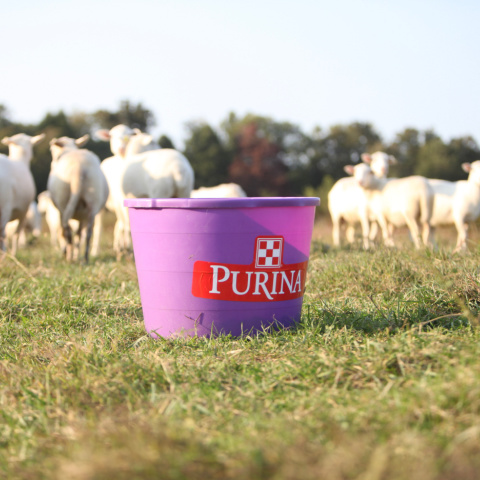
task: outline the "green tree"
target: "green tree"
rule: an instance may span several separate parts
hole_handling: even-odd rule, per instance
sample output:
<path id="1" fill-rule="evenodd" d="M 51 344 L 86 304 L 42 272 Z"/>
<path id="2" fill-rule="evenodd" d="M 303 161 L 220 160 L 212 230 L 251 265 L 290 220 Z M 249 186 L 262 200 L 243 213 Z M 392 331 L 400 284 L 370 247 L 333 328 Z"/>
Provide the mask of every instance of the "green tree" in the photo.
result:
<path id="1" fill-rule="evenodd" d="M 158 145 L 159 144 L 161 148 L 168 148 L 175 149 L 175 147 L 173 141 L 166 135 L 161 135 L 158 141 Z"/>
<path id="2" fill-rule="evenodd" d="M 185 143 L 185 147 L 184 154 L 189 160 L 195 172 L 195 184 L 196 188 L 203 186 L 213 186 L 228 181 L 229 177 L 229 167 L 231 163 L 231 158 L 227 150 L 218 135 L 211 126 L 204 122 L 191 122 L 187 124 L 187 128 L 189 135 Z"/>
<path id="3" fill-rule="evenodd" d="M 474 161 L 480 157 L 480 150 L 475 140 L 470 136 L 454 138 L 447 144 L 432 130 L 421 132 L 413 128 L 409 128 L 398 134 L 388 149 L 400 162 L 392 168 L 392 175 L 401 177 L 416 174 L 431 178 L 436 178 L 454 181 L 466 178 L 465 173 L 461 167 L 461 163 Z"/>
<path id="4" fill-rule="evenodd" d="M 10 113 L 8 109 L 4 104 L 0 104 L 0 140 L 7 136 L 11 136 L 17 133 L 23 132 L 27 133 L 31 132 L 34 127 L 30 126 L 26 126 L 18 123 L 14 123 L 10 118 Z M 8 156 L 8 147 L 0 142 L 0 153 L 7 154 Z"/>
<path id="5" fill-rule="evenodd" d="M 398 162 L 396 165 L 392 166 L 390 176 L 398 177 L 412 176 L 418 163 L 418 157 L 421 146 L 422 146 L 421 135 L 419 131 L 413 128 L 406 128 L 401 132 L 397 133 L 394 140 L 387 148 L 388 153 L 394 155 Z"/>
<path id="6" fill-rule="evenodd" d="M 420 148 L 418 153 L 416 165 L 414 169 L 414 174 L 424 176 L 428 178 L 435 178 L 449 180 L 450 178 L 450 158 L 448 154 L 448 150 L 442 139 L 431 131 L 425 133 L 425 142 Z"/>
<path id="7" fill-rule="evenodd" d="M 336 181 L 329 175 L 325 175 L 320 185 L 316 187 L 309 185 L 305 187 L 302 193 L 305 196 L 315 197 L 319 197 L 321 201 L 319 206 L 316 209 L 316 217 L 319 217 L 323 215 L 329 214 L 328 205 L 328 194 Z"/>
<path id="8" fill-rule="evenodd" d="M 460 137 L 452 139 L 447 146 L 448 157 L 450 158 L 448 180 L 455 181 L 467 178 L 467 174 L 462 169 L 461 165 L 466 162 L 470 163 L 480 159 L 480 150 L 479 146 L 471 136 Z"/>
<path id="9" fill-rule="evenodd" d="M 297 181 L 301 182 L 302 189 L 308 188 L 310 192 L 308 196 L 311 196 L 314 189 L 318 189 L 322 183 L 326 174 L 324 168 L 325 162 L 320 161 L 326 157 L 325 146 L 325 135 L 320 126 L 316 126 L 310 135 L 305 137 L 308 139 L 308 143 L 305 147 L 304 154 L 307 161 L 299 175 L 301 178 Z"/>
<path id="10" fill-rule="evenodd" d="M 66 114 L 61 110 L 57 113 L 50 113 L 49 111 L 37 125 L 37 129 L 43 132 L 50 138 L 57 138 L 61 136 L 67 136 L 72 138 L 76 138 L 78 133 L 74 126 L 71 124 L 70 120 Z"/>
<path id="11" fill-rule="evenodd" d="M 325 135 L 319 128 L 314 133 L 312 140 L 311 170 L 317 174 L 317 178 L 322 179 L 324 175 L 329 175 L 336 180 L 346 175 L 343 166 L 360 162 L 361 154 L 368 151 L 372 152 L 382 148 L 382 140 L 380 134 L 376 132 L 370 123 L 365 123 L 355 122 L 347 125 L 333 125 Z M 318 175 L 320 171 L 322 176 Z"/>
<path id="12" fill-rule="evenodd" d="M 12 123 L 10 119 L 10 114 L 8 109 L 5 105 L 1 104 L 0 105 L 0 130 L 10 127 Z"/>
<path id="13" fill-rule="evenodd" d="M 109 129 L 119 124 L 124 124 L 132 128 L 138 128 L 143 131 L 148 132 L 150 128 L 156 124 L 155 117 L 152 111 L 144 107 L 141 103 L 133 104 L 127 100 L 121 100 L 118 111 L 110 111 L 102 109 L 97 111 L 92 114 L 92 123 L 94 128 L 107 128 Z"/>

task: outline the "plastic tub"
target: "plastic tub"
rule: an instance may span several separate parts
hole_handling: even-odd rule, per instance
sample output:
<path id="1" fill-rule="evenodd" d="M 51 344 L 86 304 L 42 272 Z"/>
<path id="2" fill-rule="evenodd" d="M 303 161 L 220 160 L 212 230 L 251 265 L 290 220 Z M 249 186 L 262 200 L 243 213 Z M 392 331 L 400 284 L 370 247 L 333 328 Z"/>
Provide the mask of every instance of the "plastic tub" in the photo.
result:
<path id="1" fill-rule="evenodd" d="M 251 197 L 220 199 L 125 199 L 124 204 L 128 207 L 135 261 L 146 330 L 151 336 L 206 335 L 228 334 L 237 335 L 259 331 L 273 324 L 286 328 L 300 319 L 314 219 L 315 208 L 321 201 L 315 197 Z"/>

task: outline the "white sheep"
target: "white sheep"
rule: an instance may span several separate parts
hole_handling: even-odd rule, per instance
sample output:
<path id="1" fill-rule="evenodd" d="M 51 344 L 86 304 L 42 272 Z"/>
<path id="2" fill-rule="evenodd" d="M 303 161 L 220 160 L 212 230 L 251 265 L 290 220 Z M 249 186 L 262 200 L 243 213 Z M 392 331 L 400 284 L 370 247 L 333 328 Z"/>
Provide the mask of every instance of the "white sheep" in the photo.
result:
<path id="1" fill-rule="evenodd" d="M 106 141 L 110 141 L 110 147 L 114 155 L 103 160 L 100 165 L 109 185 L 109 195 L 105 209 L 115 214 L 116 219 L 114 230 L 113 249 L 118 254 L 131 246 L 131 240 L 128 219 L 128 213 L 123 205 L 125 196 L 121 187 L 122 183 L 121 179 L 125 165 L 125 157 L 143 152 L 161 148 L 154 140 L 152 136 L 137 129 L 131 129 L 124 125 L 118 125 L 110 130 L 103 129 L 96 132 L 97 138 Z M 103 210 L 96 219 L 92 251 L 92 255 L 97 255 L 99 251 L 100 238 L 105 216 L 105 210 Z"/>
<path id="2" fill-rule="evenodd" d="M 191 198 L 236 198 L 247 197 L 247 195 L 243 189 L 237 184 L 233 183 L 226 183 L 211 187 L 201 187 L 192 191 L 191 194 Z"/>
<path id="3" fill-rule="evenodd" d="M 364 190 L 367 200 L 366 218 L 362 219 L 363 238 L 368 240 L 369 230 L 369 216 L 372 215 L 381 227 L 384 241 L 387 246 L 394 246 L 392 227 L 408 226 L 413 242 L 418 249 L 421 245 L 419 223 L 422 228 L 422 238 L 425 245 L 433 246 L 432 235 L 430 224 L 433 207 L 433 192 L 427 180 L 420 176 L 413 176 L 397 179 L 378 178 L 373 173 L 369 165 L 363 163 L 355 166 L 347 165 L 344 170 L 349 174 L 353 175 L 359 186 Z"/>
<path id="4" fill-rule="evenodd" d="M 480 159 L 471 163 L 462 163 L 463 170 L 469 173 L 468 179 L 455 182 L 451 182 L 443 180 L 429 179 L 429 183 L 433 189 L 434 195 L 434 203 L 431 224 L 433 229 L 438 226 L 449 225 L 455 225 L 457 232 L 457 240 L 454 252 L 458 252 L 467 248 L 467 241 L 468 223 L 476 221 L 480 215 Z"/>
<path id="5" fill-rule="evenodd" d="M 95 217 L 105 205 L 108 195 L 108 185 L 100 166 L 100 159 L 91 151 L 84 149 L 77 149 L 77 145 L 74 140 L 68 138 L 54 139 L 50 143 L 52 158 L 51 171 L 48 179 L 47 188 L 50 193 L 52 201 L 61 214 L 61 220 L 62 232 L 66 242 L 66 256 L 69 261 L 74 257 L 72 229 L 69 222 L 72 218 L 79 221 L 79 227 L 78 236 L 85 230 L 85 262 L 89 261 L 89 252 Z"/>
<path id="6" fill-rule="evenodd" d="M 97 137 L 104 140 L 109 140 L 113 156 L 102 162 L 102 169 L 105 173 L 111 192 L 107 207 L 115 212 L 117 219 L 114 235 L 114 248 L 118 255 L 130 243 L 130 232 L 128 211 L 123 204 L 125 198 L 166 198 L 179 197 L 186 198 L 190 197 L 194 182 L 194 172 L 188 160 L 179 152 L 173 149 L 152 148 L 152 143 L 147 141 L 149 135 L 130 129 L 123 125 L 118 125 L 109 131 L 101 130 L 95 133 Z M 135 154 L 139 149 L 144 151 Z M 129 141 L 134 141 L 130 146 Z"/>
<path id="7" fill-rule="evenodd" d="M 344 177 L 337 181 L 333 186 L 328 195 L 328 207 L 332 219 L 333 229 L 333 242 L 335 246 L 340 246 L 340 227 L 342 219 L 347 225 L 346 235 L 348 243 L 353 243 L 355 236 L 355 226 L 363 221 L 367 221 L 366 213 L 367 205 L 367 201 L 364 191 L 352 177 Z M 370 164 L 371 169 L 378 178 L 385 178 L 388 173 L 390 165 L 395 164 L 397 160 L 392 156 L 380 151 L 370 154 L 365 153 L 361 155 L 363 162 Z M 364 248 L 369 248 L 371 241 L 375 238 L 377 230 L 377 224 L 373 223 L 370 230 L 370 236 L 364 239 Z M 363 232 L 366 227 L 361 225 Z"/>
<path id="8" fill-rule="evenodd" d="M 18 220 L 17 226 L 12 235 L 12 255 L 15 255 L 18 247 L 19 237 L 25 225 L 25 221 L 30 204 L 34 201 L 36 193 L 36 189 L 33 176 L 30 169 L 30 163 L 33 156 L 33 146 L 44 138 L 44 133 L 33 137 L 23 133 L 19 133 L 10 137 L 4 137 L 2 143 L 8 146 L 9 150 L 8 160 L 10 163 L 10 168 L 6 168 L 5 164 L 2 168 L 10 171 L 11 187 L 4 187 L 12 190 L 10 203 L 11 205 L 9 221 Z M 5 238 L 5 224 L 2 231 L 3 238 Z M 10 207 L 0 207 L 5 211 Z M 5 248 L 4 240 L 2 240 L 3 248 Z"/>
<path id="9" fill-rule="evenodd" d="M 50 192 L 46 191 L 39 194 L 39 203 L 41 195 L 42 207 L 42 212 L 45 216 L 50 233 L 51 241 L 51 246 L 59 247 L 61 251 L 65 252 L 67 244 L 63 235 L 60 213 L 53 203 Z M 60 155 L 68 151 L 77 150 L 87 144 L 90 138 L 90 134 L 86 134 L 77 139 L 65 136 L 58 138 L 56 142 L 51 142 L 50 147 L 53 162 L 57 160 Z M 73 236 L 72 240 L 73 244 L 73 252 L 78 253 L 82 237 L 82 230 L 80 227 L 79 221 L 72 218 L 69 222 Z M 100 225 L 98 221 L 100 214 L 95 215 L 92 245 L 90 251 L 90 255 L 96 255 L 94 251 L 98 242 Z M 84 234 L 86 229 L 83 229 Z"/>

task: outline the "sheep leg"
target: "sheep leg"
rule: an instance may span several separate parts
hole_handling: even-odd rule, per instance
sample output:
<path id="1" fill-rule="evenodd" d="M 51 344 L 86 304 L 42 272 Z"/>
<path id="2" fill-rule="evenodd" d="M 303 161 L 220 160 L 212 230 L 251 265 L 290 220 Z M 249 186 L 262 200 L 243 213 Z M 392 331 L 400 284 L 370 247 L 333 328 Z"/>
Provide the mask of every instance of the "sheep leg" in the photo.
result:
<path id="1" fill-rule="evenodd" d="M 101 234 L 102 234 L 104 218 L 105 218 L 105 209 L 102 209 L 95 217 L 93 230 L 92 247 L 90 252 L 92 256 L 97 256 L 99 252 Z"/>
<path id="2" fill-rule="evenodd" d="M 396 246 L 395 245 L 393 240 L 393 236 L 392 231 L 384 216 L 380 215 L 377 219 L 381 229 L 384 242 L 385 246 L 392 247 Z"/>
<path id="3" fill-rule="evenodd" d="M 18 224 L 12 238 L 12 247 L 11 252 L 12 256 L 16 256 L 16 253 L 18 248 L 20 236 L 21 232 L 24 230 L 26 221 L 26 211 L 24 216 L 19 218 Z"/>
<path id="4" fill-rule="evenodd" d="M 332 232 L 333 242 L 334 246 L 339 247 L 340 247 L 340 220 L 337 216 L 332 216 L 332 221 L 333 225 Z"/>
<path id="5" fill-rule="evenodd" d="M 55 234 L 55 239 L 56 237 L 55 243 L 52 245 L 56 247 L 58 246 L 63 254 L 66 255 L 66 240 L 63 233 L 63 228 L 58 228 Z"/>
<path id="6" fill-rule="evenodd" d="M 416 248 L 419 249 L 421 248 L 420 233 L 418 225 L 415 219 L 406 219 L 406 222 L 410 232 L 413 241 Z"/>
<path id="7" fill-rule="evenodd" d="M 73 253 L 72 251 L 73 249 L 72 230 L 68 222 L 66 224 L 62 226 L 62 234 L 65 241 L 65 255 L 68 262 L 72 261 Z"/>
<path id="8" fill-rule="evenodd" d="M 120 206 L 116 210 L 116 216 L 117 218 L 114 229 L 114 241 L 113 246 L 115 254 L 116 252 L 117 259 L 120 259 L 124 251 L 126 251 L 130 245 L 130 236 L 128 211 L 126 207 Z"/>
<path id="9" fill-rule="evenodd" d="M 5 252 L 6 250 L 6 234 L 5 229 L 8 222 L 10 218 L 10 213 L 11 209 L 10 205 L 4 205 L 0 207 L 0 251 Z"/>
<path id="10" fill-rule="evenodd" d="M 370 224 L 370 233 L 369 238 L 370 242 L 374 242 L 378 234 L 378 224 L 376 221 L 372 221 Z"/>
<path id="11" fill-rule="evenodd" d="M 455 225 L 458 233 L 457 236 L 457 241 L 456 246 L 453 252 L 453 253 L 457 253 L 463 250 L 466 250 L 467 246 L 466 241 L 467 243 L 467 239 L 468 225 L 467 223 L 460 220 L 461 221 L 455 221 Z"/>
<path id="12" fill-rule="evenodd" d="M 118 254 L 122 250 L 123 246 L 123 223 L 118 217 L 117 219 L 114 226 L 114 236 L 113 247 L 114 251 Z"/>
<path id="13" fill-rule="evenodd" d="M 127 207 L 123 207 L 123 237 L 124 245 L 123 247 L 126 252 L 131 246 L 130 224 L 130 220 Z"/>
<path id="14" fill-rule="evenodd" d="M 423 224 L 422 231 L 422 238 L 424 245 L 429 246 L 436 248 L 435 238 L 434 235 L 435 229 L 427 222 Z"/>
<path id="15" fill-rule="evenodd" d="M 346 230 L 346 236 L 347 240 L 350 244 L 354 243 L 355 239 L 355 229 L 354 225 L 348 224 Z"/>
<path id="16" fill-rule="evenodd" d="M 79 259 L 82 240 L 82 235 L 85 228 L 85 224 L 81 222 L 80 221 L 77 230 L 74 232 L 72 240 L 73 246 L 73 260 L 76 261 Z"/>
<path id="17" fill-rule="evenodd" d="M 6 242 L 5 233 L 5 227 L 2 225 L 0 225 L 0 252 L 5 252 L 6 250 L 6 245 L 5 240 Z"/>
<path id="18" fill-rule="evenodd" d="M 88 223 L 86 230 L 85 247 L 85 254 L 84 259 L 86 264 L 88 264 L 89 260 L 89 256 L 90 246 L 93 230 L 94 221 L 92 218 Z"/>
<path id="19" fill-rule="evenodd" d="M 367 216 L 362 216 L 360 220 L 361 224 L 362 230 L 363 245 L 364 249 L 369 249 L 370 245 L 369 237 L 370 231 L 370 224 L 369 220 Z"/>

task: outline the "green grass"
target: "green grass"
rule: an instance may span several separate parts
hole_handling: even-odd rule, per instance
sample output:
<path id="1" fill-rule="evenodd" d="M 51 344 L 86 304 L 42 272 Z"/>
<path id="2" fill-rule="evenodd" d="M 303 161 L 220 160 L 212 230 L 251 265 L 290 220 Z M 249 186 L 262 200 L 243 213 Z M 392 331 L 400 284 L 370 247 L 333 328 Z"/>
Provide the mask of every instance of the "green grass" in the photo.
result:
<path id="1" fill-rule="evenodd" d="M 409 246 L 396 250 L 327 249 L 318 239 L 313 242 L 302 321 L 293 329 L 235 338 L 152 339 L 145 335 L 134 262 L 130 257 L 117 262 L 109 247 L 91 265 L 66 264 L 57 252 L 51 251 L 45 238 L 19 252 L 17 261 L 7 256 L 0 265 L 0 478 L 11 479 L 310 479 L 475 479 L 480 471 L 480 333 L 478 326 L 480 294 L 480 249 L 474 245 L 467 255 L 452 256 L 449 250 L 415 252 Z"/>

